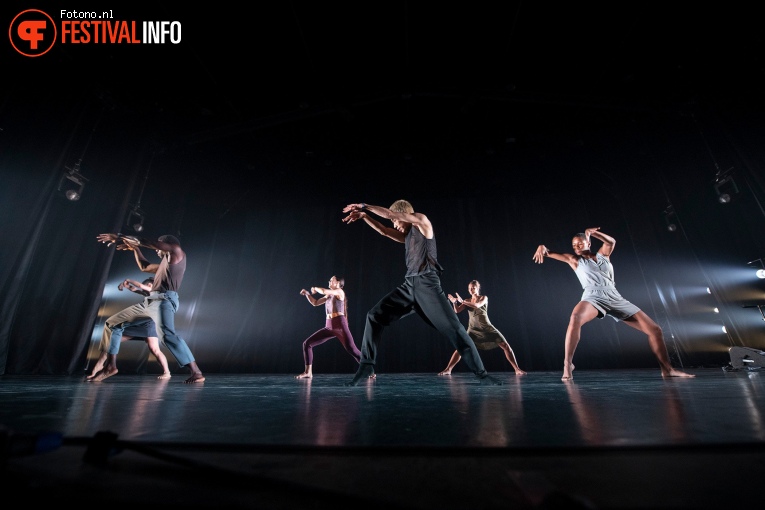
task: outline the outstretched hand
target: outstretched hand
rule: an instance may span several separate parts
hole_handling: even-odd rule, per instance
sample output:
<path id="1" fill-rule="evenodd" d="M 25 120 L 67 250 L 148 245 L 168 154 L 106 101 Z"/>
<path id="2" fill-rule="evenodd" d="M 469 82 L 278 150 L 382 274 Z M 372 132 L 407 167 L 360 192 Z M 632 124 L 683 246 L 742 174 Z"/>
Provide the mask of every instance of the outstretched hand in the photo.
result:
<path id="1" fill-rule="evenodd" d="M 549 250 L 543 245 L 539 245 L 533 257 L 534 262 L 541 265 L 544 261 L 545 256 L 549 255 Z"/>
<path id="2" fill-rule="evenodd" d="M 344 213 L 362 211 L 364 207 L 364 204 L 360 203 L 356 203 L 358 204 L 350 204 L 344 207 L 343 210 Z"/>
<path id="3" fill-rule="evenodd" d="M 107 244 L 107 248 L 116 243 L 119 238 L 117 234 L 111 233 L 98 234 L 97 238 L 98 242 L 102 243 Z"/>
<path id="4" fill-rule="evenodd" d="M 586 240 L 588 243 L 591 242 L 591 235 L 600 230 L 600 227 L 595 227 L 593 228 L 587 228 L 585 231 Z"/>
<path id="5" fill-rule="evenodd" d="M 360 210 L 354 210 L 341 220 L 345 223 L 349 224 L 354 222 L 364 217 L 365 213 Z M 347 212 L 346 209 L 351 206 L 347 206 L 344 212 Z"/>
<path id="6" fill-rule="evenodd" d="M 124 250 L 133 251 L 139 245 L 126 241 L 128 240 L 122 239 L 122 243 L 117 245 L 116 248 L 118 250 Z"/>
<path id="7" fill-rule="evenodd" d="M 308 295 L 310 293 L 305 289 L 301 289 L 300 294 L 304 296 Z"/>

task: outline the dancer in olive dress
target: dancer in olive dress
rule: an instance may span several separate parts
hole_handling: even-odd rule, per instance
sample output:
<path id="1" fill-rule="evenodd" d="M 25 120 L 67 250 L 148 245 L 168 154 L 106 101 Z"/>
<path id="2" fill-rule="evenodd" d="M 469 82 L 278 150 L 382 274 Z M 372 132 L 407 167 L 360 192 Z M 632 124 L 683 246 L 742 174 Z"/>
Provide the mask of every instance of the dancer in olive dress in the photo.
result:
<path id="1" fill-rule="evenodd" d="M 467 287 L 471 297 L 467 300 L 463 300 L 458 293 L 447 295 L 457 313 L 467 309 L 469 314 L 469 321 L 467 331 L 468 335 L 473 339 L 476 346 L 479 350 L 488 350 L 498 347 L 502 349 L 508 361 L 514 369 L 516 375 L 523 375 L 527 374 L 519 367 L 514 353 L 508 342 L 502 334 L 490 321 L 488 315 L 488 297 L 480 294 L 481 284 L 476 280 L 472 280 Z M 450 359 L 446 368 L 437 375 L 450 375 L 453 369 L 461 359 L 460 353 L 455 350 Z"/>

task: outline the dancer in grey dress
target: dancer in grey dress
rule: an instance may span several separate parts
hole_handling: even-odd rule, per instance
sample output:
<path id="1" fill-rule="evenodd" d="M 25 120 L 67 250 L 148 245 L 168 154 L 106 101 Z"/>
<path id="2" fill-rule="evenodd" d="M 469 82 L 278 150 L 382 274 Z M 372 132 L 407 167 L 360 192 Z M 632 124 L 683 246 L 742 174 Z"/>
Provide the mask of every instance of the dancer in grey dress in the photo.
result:
<path id="1" fill-rule="evenodd" d="M 594 227 L 574 236 L 572 240 L 573 254 L 562 254 L 551 252 L 545 245 L 539 245 L 533 257 L 534 263 L 543 264 L 545 256 L 566 263 L 574 270 L 583 288 L 583 294 L 580 301 L 574 308 L 570 317 L 565 340 L 564 367 L 562 381 L 573 380 L 573 356 L 581 337 L 581 327 L 586 323 L 596 318 L 602 318 L 608 315 L 646 334 L 651 348 L 659 363 L 663 377 L 695 377 L 695 376 L 673 368 L 670 361 L 662 330 L 658 324 L 639 308 L 622 297 L 615 287 L 614 272 L 609 258 L 615 247 L 615 239 L 599 231 L 601 227 Z M 604 243 L 596 253 L 591 252 L 591 240 L 592 236 Z"/>
<path id="2" fill-rule="evenodd" d="M 472 280 L 467 287 L 471 297 L 467 300 L 463 300 L 458 293 L 448 295 L 456 314 L 466 309 L 468 310 L 469 318 L 467 333 L 473 339 L 476 346 L 479 350 L 488 350 L 498 347 L 502 349 L 508 361 L 514 369 L 516 375 L 522 375 L 527 374 L 518 365 L 515 355 L 507 340 L 502 334 L 491 322 L 488 316 L 488 297 L 480 293 L 481 284 L 476 280 Z M 450 359 L 446 368 L 437 375 L 450 375 L 453 369 L 461 359 L 459 352 L 455 350 Z"/>

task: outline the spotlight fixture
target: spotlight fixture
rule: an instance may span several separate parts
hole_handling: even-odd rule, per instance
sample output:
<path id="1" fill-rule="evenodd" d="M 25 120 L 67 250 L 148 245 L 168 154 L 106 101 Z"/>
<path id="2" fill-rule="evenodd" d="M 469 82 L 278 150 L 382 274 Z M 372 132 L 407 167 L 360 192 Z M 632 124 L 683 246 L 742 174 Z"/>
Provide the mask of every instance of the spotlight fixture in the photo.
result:
<path id="1" fill-rule="evenodd" d="M 144 228 L 145 212 L 140 208 L 142 197 L 144 192 L 155 153 L 153 152 L 146 171 L 138 198 L 129 213 L 126 221 L 126 225 L 132 228 L 136 232 L 142 232 Z"/>
<path id="2" fill-rule="evenodd" d="M 140 204 L 135 204 L 129 213 L 126 223 L 129 226 L 136 232 L 142 232 L 144 228 L 145 212 L 140 208 Z"/>
<path id="3" fill-rule="evenodd" d="M 667 230 L 670 232 L 675 232 L 677 229 L 677 219 L 675 211 L 673 205 L 669 205 L 663 212 Z"/>
<path id="4" fill-rule="evenodd" d="M 80 172 L 81 159 L 74 164 L 72 168 L 64 167 L 67 171 L 60 177 L 58 188 L 58 192 L 70 201 L 77 201 L 81 198 L 85 183 L 88 179 L 83 176 Z"/>
<path id="5" fill-rule="evenodd" d="M 739 193 L 738 187 L 733 177 L 732 173 L 733 167 L 732 167 L 724 171 L 718 171 L 715 176 L 714 183 L 714 189 L 718 196 L 718 201 L 722 204 L 730 203 L 732 199 L 732 195 Z"/>
<path id="6" fill-rule="evenodd" d="M 747 265 L 752 265 L 758 262 L 761 267 L 761 269 L 756 270 L 756 271 L 755 275 L 759 278 L 761 279 L 765 279 L 765 263 L 761 257 L 760 259 L 756 259 L 747 263 Z"/>
<path id="7" fill-rule="evenodd" d="M 745 368 L 748 370 L 759 370 L 765 366 L 765 352 L 758 349 L 747 347 L 740 347 L 736 346 L 729 349 L 729 355 L 731 360 L 730 364 L 733 369 L 740 369 Z"/>

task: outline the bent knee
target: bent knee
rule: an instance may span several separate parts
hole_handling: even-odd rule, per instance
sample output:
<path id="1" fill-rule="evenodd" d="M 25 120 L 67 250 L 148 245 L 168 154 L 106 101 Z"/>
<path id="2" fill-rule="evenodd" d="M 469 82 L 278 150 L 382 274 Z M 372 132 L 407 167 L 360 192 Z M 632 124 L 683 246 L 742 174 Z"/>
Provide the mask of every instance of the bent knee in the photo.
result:
<path id="1" fill-rule="evenodd" d="M 650 325 L 646 328 L 646 332 L 649 336 L 662 337 L 663 335 L 663 331 L 662 329 L 659 325 L 654 323 L 655 324 Z"/>
<path id="2" fill-rule="evenodd" d="M 571 314 L 569 322 L 572 325 L 581 325 L 588 321 L 586 314 L 580 312 L 576 312 L 576 311 Z"/>

